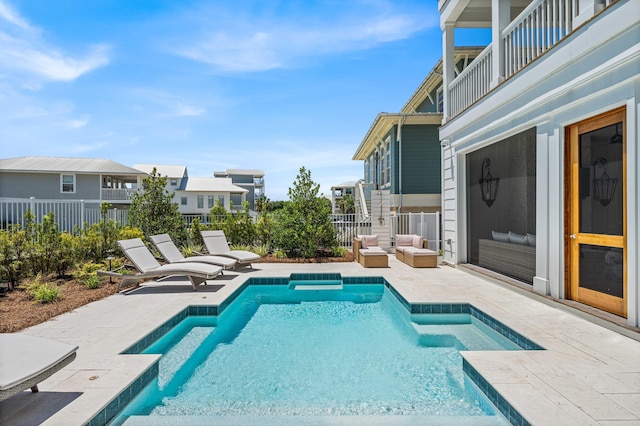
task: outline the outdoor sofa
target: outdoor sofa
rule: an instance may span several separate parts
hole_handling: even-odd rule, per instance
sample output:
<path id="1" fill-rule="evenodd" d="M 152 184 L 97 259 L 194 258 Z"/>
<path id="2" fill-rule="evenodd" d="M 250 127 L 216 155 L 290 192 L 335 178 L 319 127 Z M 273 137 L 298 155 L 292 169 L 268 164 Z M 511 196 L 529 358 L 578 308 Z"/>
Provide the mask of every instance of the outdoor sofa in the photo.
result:
<path id="1" fill-rule="evenodd" d="M 410 266 L 416 268 L 433 268 L 437 267 L 437 254 L 436 252 L 425 247 L 427 242 L 421 236 L 417 235 L 397 234 L 395 240 L 395 246 L 396 258 Z"/>
<path id="2" fill-rule="evenodd" d="M 377 235 L 360 235 L 353 239 L 353 248 L 354 260 L 366 268 L 388 267 L 388 257 L 386 252 L 382 248 L 378 246 L 378 239 Z"/>

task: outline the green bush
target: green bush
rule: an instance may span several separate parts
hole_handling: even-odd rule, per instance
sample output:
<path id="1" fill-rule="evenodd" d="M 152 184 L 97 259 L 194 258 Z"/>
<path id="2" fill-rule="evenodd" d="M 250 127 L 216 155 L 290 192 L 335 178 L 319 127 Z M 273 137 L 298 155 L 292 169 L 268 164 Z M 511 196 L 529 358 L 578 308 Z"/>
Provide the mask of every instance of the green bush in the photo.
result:
<path id="1" fill-rule="evenodd" d="M 89 274 L 84 277 L 83 280 L 84 285 L 89 289 L 95 289 L 99 287 L 101 282 L 100 277 L 96 274 L 98 273 L 92 273 L 94 274 Z"/>
<path id="2" fill-rule="evenodd" d="M 344 247 L 338 246 L 333 249 L 332 254 L 333 257 L 345 257 L 347 251 Z"/>
<path id="3" fill-rule="evenodd" d="M 287 256 L 285 252 L 281 250 L 277 250 L 277 249 L 273 251 L 273 256 L 278 259 L 283 259 L 287 258 Z"/>
<path id="4" fill-rule="evenodd" d="M 41 276 L 38 274 L 31 283 L 28 288 L 28 292 L 30 296 L 34 299 L 34 303 L 38 303 L 43 304 L 52 302 L 61 299 L 61 293 L 59 288 L 55 284 L 47 283 L 43 283 L 41 280 Z"/>

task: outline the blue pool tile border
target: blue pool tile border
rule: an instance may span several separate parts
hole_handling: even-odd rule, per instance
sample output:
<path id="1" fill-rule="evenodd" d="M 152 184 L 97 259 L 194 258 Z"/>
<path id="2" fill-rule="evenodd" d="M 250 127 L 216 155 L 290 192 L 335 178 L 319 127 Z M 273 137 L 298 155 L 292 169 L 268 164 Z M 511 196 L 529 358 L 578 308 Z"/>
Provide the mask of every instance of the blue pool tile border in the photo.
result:
<path id="1" fill-rule="evenodd" d="M 126 388 L 104 408 L 95 415 L 85 426 L 101 426 L 105 425 L 115 417 L 129 402 L 151 382 L 157 377 L 159 369 L 159 360 L 146 370 L 130 385 Z"/>
<path id="2" fill-rule="evenodd" d="M 463 358 L 463 371 L 476 385 L 511 424 L 515 426 L 530 426 L 531 424 L 515 409 L 506 400 L 482 375 L 478 373 L 476 369 Z"/>
<path id="3" fill-rule="evenodd" d="M 341 279 L 344 285 L 363 284 L 384 284 L 410 314 L 453 314 L 460 313 L 469 314 L 526 350 L 545 350 L 542 347 L 469 303 L 425 303 L 411 304 L 382 276 L 341 277 L 339 273 L 293 273 L 288 277 L 250 277 L 218 306 L 210 305 L 191 305 L 184 309 L 121 353 L 132 354 L 141 353 L 161 336 L 189 316 L 219 316 L 249 285 L 288 285 L 290 280 L 332 280 Z M 111 420 L 146 386 L 158 375 L 158 363 L 157 361 L 86 424 L 90 426 L 104 425 Z M 530 426 L 529 422 L 502 397 L 467 361 L 463 359 L 463 371 L 505 417 L 512 424 L 518 426 Z"/>

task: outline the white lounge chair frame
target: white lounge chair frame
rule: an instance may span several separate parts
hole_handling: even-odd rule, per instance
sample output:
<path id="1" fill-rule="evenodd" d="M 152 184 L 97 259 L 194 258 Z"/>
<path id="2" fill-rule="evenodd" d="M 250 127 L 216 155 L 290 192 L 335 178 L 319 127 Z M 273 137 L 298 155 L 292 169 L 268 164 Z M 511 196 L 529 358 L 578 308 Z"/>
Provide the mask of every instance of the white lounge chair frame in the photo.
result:
<path id="1" fill-rule="evenodd" d="M 44 338 L 20 333 L 13 333 L 9 334 L 0 334 L 0 383 L 0 402 L 29 388 L 34 393 L 39 391 L 38 384 L 69 364 L 75 359 L 78 346 Z"/>
<path id="2" fill-rule="evenodd" d="M 178 275 L 187 276 L 191 283 L 193 290 L 197 292 L 197 287 L 201 284 L 213 279 L 222 273 L 222 268 L 218 266 L 208 264 L 191 262 L 184 262 L 176 264 L 169 264 L 161 265 L 155 258 L 140 238 L 125 240 L 118 241 L 118 244 L 124 254 L 133 264 L 138 269 L 139 273 L 134 275 L 123 275 L 116 272 L 104 271 L 98 271 L 98 275 L 116 277 L 122 279 L 119 288 L 127 287 L 128 285 L 135 284 L 144 279 L 165 277 Z"/>
<path id="3" fill-rule="evenodd" d="M 235 269 L 237 261 L 233 258 L 222 256 L 203 255 L 184 257 L 172 240 L 168 234 L 162 234 L 149 237 L 149 238 L 166 261 L 171 264 L 176 263 L 191 262 L 211 264 L 223 267 L 225 269 Z"/>
<path id="4" fill-rule="evenodd" d="M 236 260 L 239 265 L 247 265 L 252 268 L 251 262 L 258 260 L 261 256 L 253 252 L 241 250 L 231 250 L 228 244 L 224 231 L 220 230 L 213 230 L 209 231 L 201 231 L 201 234 L 206 247 L 208 251 L 211 255 L 223 256 L 232 258 Z"/>

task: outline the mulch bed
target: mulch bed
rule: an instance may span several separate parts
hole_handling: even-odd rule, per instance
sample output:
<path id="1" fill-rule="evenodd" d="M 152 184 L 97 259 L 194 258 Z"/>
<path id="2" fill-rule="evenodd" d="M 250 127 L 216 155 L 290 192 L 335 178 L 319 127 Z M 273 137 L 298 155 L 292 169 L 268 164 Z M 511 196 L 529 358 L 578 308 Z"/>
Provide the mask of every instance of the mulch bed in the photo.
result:
<path id="1" fill-rule="evenodd" d="M 62 299 L 49 303 L 43 304 L 35 303 L 30 297 L 25 286 L 19 287 L 0 298 L 0 333 L 6 333 L 17 332 L 29 327 L 39 324 L 59 315 L 71 311 L 88 303 L 102 299 L 118 292 L 118 286 L 117 282 L 109 283 L 108 278 L 103 278 L 102 285 L 96 289 L 89 289 L 82 283 L 75 280 L 71 277 L 59 278 L 53 275 L 48 277 L 43 277 L 43 282 L 56 283 L 61 291 Z M 347 252 L 346 256 L 341 258 L 329 257 L 321 257 L 309 259 L 278 259 L 268 254 L 255 263 L 316 263 L 349 262 L 354 261 L 352 253 Z"/>
<path id="2" fill-rule="evenodd" d="M 16 332 L 37 324 L 44 322 L 56 316 L 73 310 L 88 303 L 99 300 L 117 292 L 118 286 L 115 282 L 110 284 L 107 278 L 98 289 L 88 289 L 85 285 L 70 278 L 57 278 L 53 276 L 42 280 L 57 284 L 63 299 L 44 304 L 35 303 L 30 297 L 25 287 L 19 287 L 0 298 L 0 333 Z"/>

